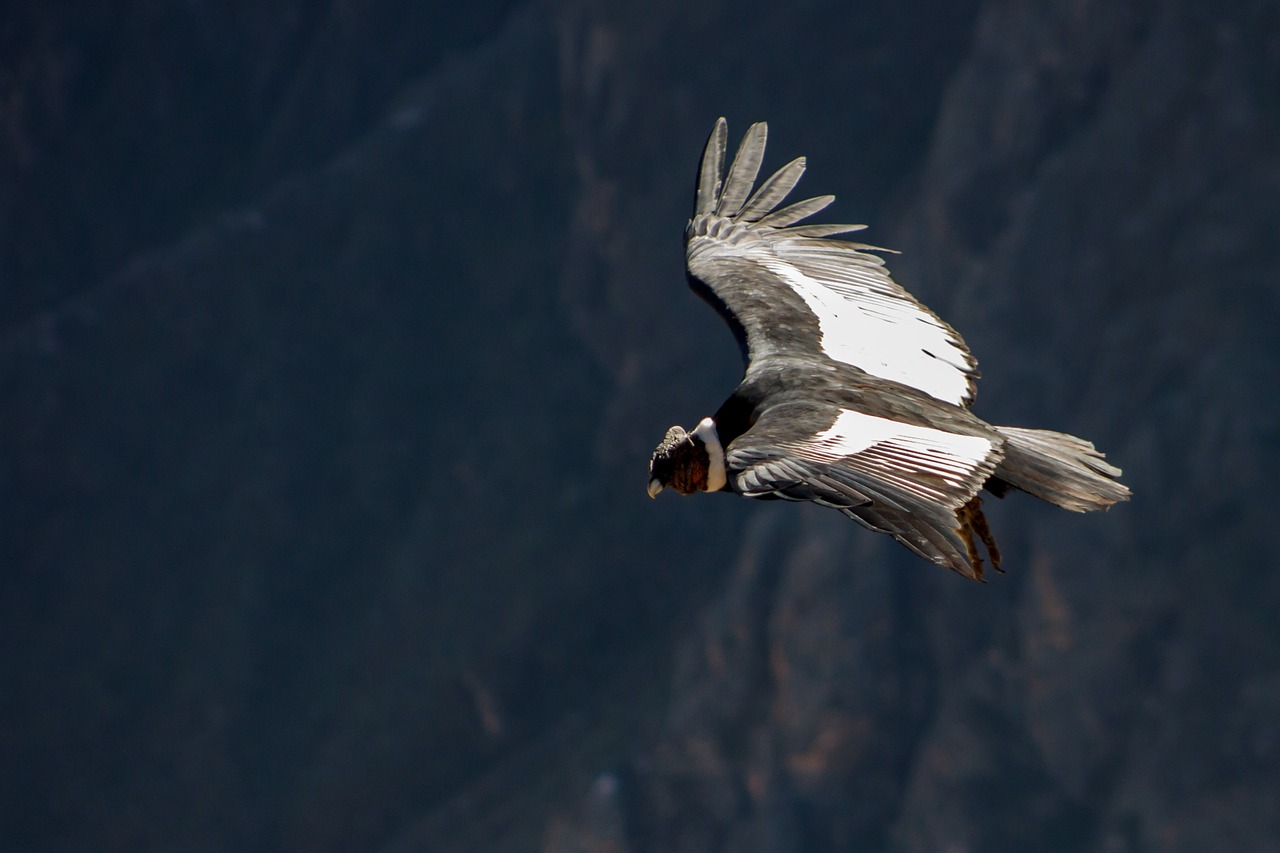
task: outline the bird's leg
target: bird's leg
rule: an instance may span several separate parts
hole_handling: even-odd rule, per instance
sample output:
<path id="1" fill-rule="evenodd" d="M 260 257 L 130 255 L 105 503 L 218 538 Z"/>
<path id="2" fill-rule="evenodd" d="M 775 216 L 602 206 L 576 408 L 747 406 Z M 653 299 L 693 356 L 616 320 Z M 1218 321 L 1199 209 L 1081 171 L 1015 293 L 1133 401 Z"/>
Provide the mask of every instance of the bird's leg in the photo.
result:
<path id="1" fill-rule="evenodd" d="M 1001 553 L 982 510 L 979 497 L 975 496 L 969 504 L 973 507 L 971 520 L 974 530 L 979 534 L 994 569 L 1003 574 L 1004 570 L 1000 567 Z"/>
<path id="2" fill-rule="evenodd" d="M 1000 566 L 1001 554 L 981 507 L 981 499 L 977 496 L 960 508 L 957 514 L 960 524 L 959 533 L 966 546 L 969 558 L 977 578 L 981 581 L 983 574 L 983 566 L 974 537 L 975 533 L 983 544 L 994 569 L 999 572 L 1004 573 Z"/>
<path id="3" fill-rule="evenodd" d="M 975 530 L 973 519 L 975 497 L 974 499 L 960 508 L 957 512 L 957 519 L 959 523 L 957 531 L 966 547 L 967 555 L 975 577 L 979 581 L 983 580 L 984 565 L 973 537 Z"/>

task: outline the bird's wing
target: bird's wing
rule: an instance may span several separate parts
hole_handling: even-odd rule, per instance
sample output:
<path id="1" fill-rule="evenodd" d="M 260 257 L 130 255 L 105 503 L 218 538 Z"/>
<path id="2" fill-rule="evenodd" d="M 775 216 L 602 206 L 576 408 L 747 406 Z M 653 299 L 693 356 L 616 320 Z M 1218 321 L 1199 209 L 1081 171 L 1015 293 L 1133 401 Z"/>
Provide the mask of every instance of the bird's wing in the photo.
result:
<path id="1" fill-rule="evenodd" d="M 1004 452 L 998 436 L 967 435 L 886 419 L 826 403 L 797 401 L 780 404 L 765 411 L 751 428 L 728 445 L 725 462 L 733 490 L 748 497 L 776 497 L 814 502 L 839 509 L 872 530 L 888 533 L 924 558 L 970 577 L 975 576 L 960 529 L 957 511 L 971 500 L 994 471 Z"/>
<path id="2" fill-rule="evenodd" d="M 691 286 L 723 315 L 737 337 L 747 362 L 768 354 L 808 352 L 851 365 L 877 377 L 910 386 L 946 402 L 967 407 L 972 402 L 977 374 L 976 362 L 958 333 L 893 281 L 875 247 L 829 238 L 866 227 L 859 225 L 796 225 L 834 201 L 833 195 L 813 198 L 775 210 L 804 173 L 805 161 L 801 157 L 784 166 L 752 193 L 766 143 L 767 127 L 763 122 L 750 126 L 722 182 L 727 124 L 721 117 L 709 139 L 701 163 L 694 213 L 686 232 L 686 262 Z"/>

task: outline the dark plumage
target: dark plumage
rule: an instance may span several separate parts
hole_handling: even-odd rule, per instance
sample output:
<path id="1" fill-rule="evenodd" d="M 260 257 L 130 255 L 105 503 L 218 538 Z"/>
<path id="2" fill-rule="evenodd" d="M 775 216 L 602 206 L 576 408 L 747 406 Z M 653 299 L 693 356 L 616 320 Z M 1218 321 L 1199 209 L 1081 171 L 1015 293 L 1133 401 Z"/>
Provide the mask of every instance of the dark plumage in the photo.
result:
<path id="1" fill-rule="evenodd" d="M 652 455 L 650 467 L 651 481 L 656 480 L 685 496 L 704 489 L 707 485 L 710 459 L 707 449 L 701 441 L 696 441 L 681 427 L 673 426 L 668 431 Z"/>
<path id="2" fill-rule="evenodd" d="M 972 578 L 983 577 L 978 542 L 998 569 L 1000 554 L 984 518 L 978 493 L 984 488 L 1000 497 L 1014 488 L 1076 512 L 1103 509 L 1131 494 L 1116 478 L 1121 474 L 1086 440 L 1051 431 L 991 426 L 971 413 L 978 365 L 958 333 L 893 281 L 874 247 L 834 238 L 865 226 L 798 224 L 835 200 L 826 195 L 778 208 L 805 170 L 803 157 L 790 162 L 752 192 L 764 152 L 768 128 L 761 122 L 750 127 L 724 176 L 727 124 L 717 121 L 700 164 L 694 211 L 685 231 L 689 285 L 724 317 L 738 341 L 745 363 L 744 379 L 713 416 L 703 419 L 691 433 L 673 426 L 650 459 L 650 496 L 669 486 L 685 495 L 698 491 L 728 491 L 749 497 L 811 501 L 837 509 L 870 529 L 888 533 L 925 558 Z"/>

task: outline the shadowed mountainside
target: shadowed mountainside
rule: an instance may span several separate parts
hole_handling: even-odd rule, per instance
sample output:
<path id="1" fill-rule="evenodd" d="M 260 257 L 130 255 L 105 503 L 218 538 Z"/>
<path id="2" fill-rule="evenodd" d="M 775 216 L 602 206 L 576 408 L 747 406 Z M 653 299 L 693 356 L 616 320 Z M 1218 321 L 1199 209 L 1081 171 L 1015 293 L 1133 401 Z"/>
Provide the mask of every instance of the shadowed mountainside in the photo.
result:
<path id="1" fill-rule="evenodd" d="M 1076 3 L 1040 12 L 1006 0 L 906 9 L 811 2 L 746 17 L 729 4 L 602 6 L 565 0 L 449 21 L 387 2 L 366 10 L 282 3 L 218 21 L 204 62 L 178 39 L 195 11 L 72 16 L 31 6 L 7 31 L 3 124 L 12 158 L 0 175 L 4 325 L 0 337 L 0 649 L 0 834 L 18 849 L 702 851 L 1266 849 L 1280 838 L 1270 804 L 1279 799 L 1280 579 L 1268 537 L 1280 457 L 1280 348 L 1270 331 L 1280 311 L 1280 22 L 1269 3 Z M 680 236 L 704 134 L 725 113 L 736 136 L 757 118 L 772 124 L 767 167 L 807 154 L 806 192 L 838 194 L 835 221 L 869 221 L 898 279 L 962 331 L 985 368 L 975 410 L 992 422 L 1059 428 L 1092 438 L 1125 470 L 1136 499 L 1101 517 L 1062 513 L 1021 496 L 987 504 L 1010 571 L 986 586 L 964 582 L 828 511 L 717 498 L 646 500 L 643 464 L 666 426 L 710 413 L 739 378 L 730 333 L 684 288 Z M 122 109 L 164 103 L 166 123 Z"/>

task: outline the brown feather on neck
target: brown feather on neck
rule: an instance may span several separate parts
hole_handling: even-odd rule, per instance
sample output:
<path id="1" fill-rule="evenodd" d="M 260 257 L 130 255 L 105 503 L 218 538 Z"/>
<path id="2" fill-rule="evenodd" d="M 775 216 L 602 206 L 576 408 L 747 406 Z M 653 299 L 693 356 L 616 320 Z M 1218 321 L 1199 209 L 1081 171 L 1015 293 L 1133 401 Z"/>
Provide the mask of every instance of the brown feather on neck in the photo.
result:
<path id="1" fill-rule="evenodd" d="M 691 438 L 674 449 L 675 462 L 671 486 L 683 496 L 706 490 L 710 461 L 708 452 L 702 443 Z"/>

